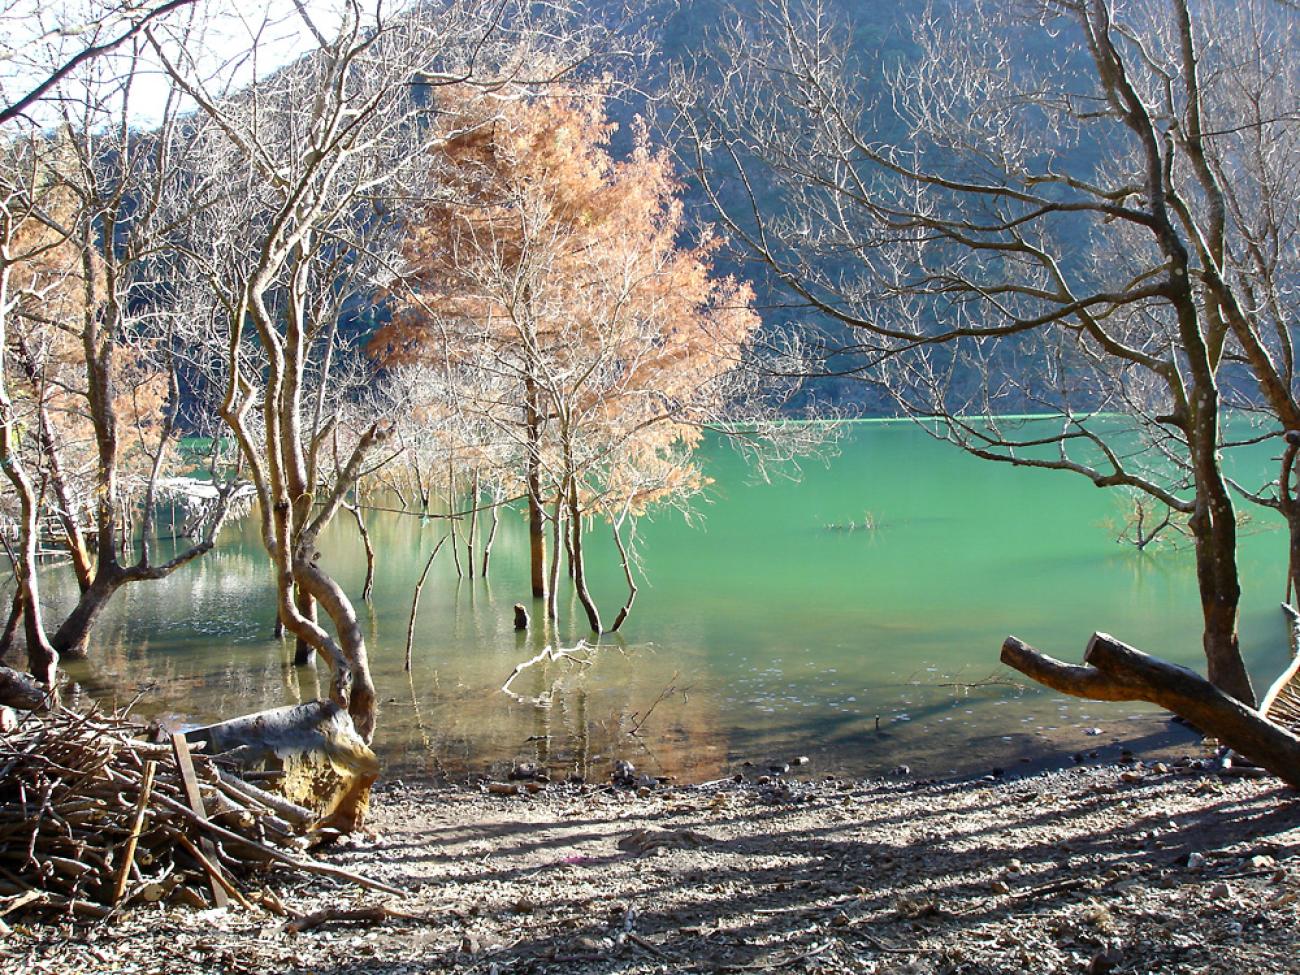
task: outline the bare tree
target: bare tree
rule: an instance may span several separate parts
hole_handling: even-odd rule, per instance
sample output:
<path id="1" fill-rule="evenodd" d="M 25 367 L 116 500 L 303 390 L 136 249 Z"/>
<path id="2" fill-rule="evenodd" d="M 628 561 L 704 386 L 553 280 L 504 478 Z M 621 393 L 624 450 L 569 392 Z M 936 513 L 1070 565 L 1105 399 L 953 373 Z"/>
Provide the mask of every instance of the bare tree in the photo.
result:
<path id="1" fill-rule="evenodd" d="M 46 179 L 46 165 L 39 140 L 16 140 L 6 143 L 0 200 L 0 467 L 18 495 L 17 549 L 13 556 L 18 591 L 6 636 L 12 631 L 17 612 L 22 612 L 30 673 L 50 686 L 54 686 L 58 657 L 49 642 L 42 621 L 37 560 L 39 532 L 39 495 L 28 466 L 19 451 L 20 425 L 9 383 L 9 332 L 13 315 L 24 298 L 41 297 L 42 288 L 59 286 L 52 282 L 19 284 L 15 271 L 57 249 L 63 240 L 41 232 L 44 226 L 37 216 Z"/>
<path id="2" fill-rule="evenodd" d="M 468 85 L 487 96 L 507 80 L 548 80 L 582 56 L 564 10 L 531 11 L 525 4 L 487 8 L 475 3 L 449 3 L 398 11 L 343 2 L 331 31 L 300 6 L 299 15 L 320 49 L 237 92 L 224 92 L 160 32 L 149 32 L 156 54 L 199 107 L 212 137 L 211 156 L 226 184 L 235 188 L 242 212 L 213 221 L 211 233 L 191 243 L 191 251 L 228 321 L 228 387 L 221 414 L 237 439 L 260 502 L 263 540 L 277 570 L 278 613 L 286 628 L 333 665 L 332 697 L 347 705 L 359 732 L 369 740 L 375 725 L 375 694 L 363 632 L 350 599 L 319 562 L 317 540 L 394 432 L 382 417 L 359 429 L 330 470 L 324 463 L 341 428 L 311 393 L 313 380 L 330 373 L 331 340 L 342 308 L 318 300 L 336 292 L 339 274 L 356 255 L 375 255 L 388 262 L 395 214 L 409 198 L 428 194 L 428 147 L 446 137 L 430 98 L 432 89 L 448 84 Z M 312 616 L 317 604 L 331 621 L 336 637 Z"/>
<path id="3" fill-rule="evenodd" d="M 229 510 L 219 502 L 195 542 L 160 563 L 154 557 L 159 480 L 167 470 L 178 435 L 182 392 L 176 332 L 188 307 L 172 303 L 170 289 L 175 263 L 170 244 L 176 232 L 219 199 L 222 189 L 194 178 L 204 162 L 195 155 L 203 146 L 183 112 L 177 88 L 165 94 L 159 125 L 146 135 L 134 131 L 130 115 L 132 89 L 145 67 L 139 45 L 110 62 L 96 62 L 60 100 L 57 108 L 65 133 L 65 161 L 56 178 L 78 202 L 66 228 L 51 224 L 55 232 L 65 233 L 80 262 L 75 274 L 82 290 L 79 320 L 51 323 L 80 340 L 73 381 L 62 383 L 73 399 L 73 409 L 87 420 L 95 449 L 92 473 L 82 492 L 91 516 L 88 528 L 77 531 L 72 501 L 54 475 L 57 508 L 63 515 L 82 594 L 50 640 L 60 654 L 83 655 L 93 623 L 117 591 L 127 584 L 161 579 L 210 550 Z M 60 469 L 60 445 L 47 432 L 41 445 L 52 475 Z M 94 539 L 93 567 L 81 552 L 86 536 Z M 222 484 L 219 501 L 229 501 L 234 484 Z M 50 327 L 37 309 L 35 322 Z M 135 548 L 133 561 L 122 561 Z"/>
<path id="4" fill-rule="evenodd" d="M 159 482 L 173 459 L 181 394 L 169 337 L 177 318 L 161 303 L 160 252 L 167 235 L 209 197 L 185 177 L 195 166 L 178 124 L 179 104 L 165 95 L 160 128 L 146 136 L 134 130 L 129 105 L 142 69 L 139 44 L 114 43 L 111 64 L 104 56 L 110 49 L 64 61 L 59 27 L 22 55 L 29 68 L 44 65 L 50 82 L 39 87 L 41 117 L 59 124 L 53 133 L 35 127 L 8 142 L 4 170 L 13 220 L 7 227 L 9 289 L 4 345 L 19 374 L 18 409 L 33 435 L 12 444 L 27 457 L 12 474 L 23 511 L 18 525 L 20 594 L 13 611 L 24 615 L 29 654 L 42 676 L 52 675 L 56 654 L 81 655 L 96 618 L 122 585 L 161 578 L 210 549 L 226 512 L 221 491 L 197 542 L 161 563 L 153 558 Z M 50 637 L 46 635 L 29 556 L 37 548 L 45 515 L 60 525 L 80 591 L 79 600 Z M 22 484 L 26 470 L 39 472 L 39 481 Z M 13 427 L 15 402 L 11 396 L 8 423 Z"/>
<path id="5" fill-rule="evenodd" d="M 1244 702 L 1255 700 L 1237 639 L 1236 516 L 1219 456 L 1229 446 L 1222 420 L 1226 402 L 1246 389 L 1262 391 L 1273 421 L 1294 426 L 1272 374 L 1290 375 L 1271 353 L 1290 349 L 1285 258 L 1271 265 L 1279 278 L 1276 312 L 1260 297 L 1257 249 L 1277 249 L 1281 239 L 1260 226 L 1259 209 L 1278 208 L 1278 176 L 1288 177 L 1295 118 L 1288 70 L 1265 73 L 1240 65 L 1292 63 L 1291 14 L 1269 3 L 1192 5 L 1182 0 L 1037 0 L 926 11 L 915 28 L 916 58 L 894 69 L 888 99 L 872 104 L 858 86 L 858 60 L 819 5 L 767 0 L 758 25 L 730 38 L 720 60 L 679 79 L 680 120 L 694 168 L 734 236 L 807 308 L 849 329 L 851 341 L 824 347 L 826 371 L 864 375 L 885 388 L 901 411 L 977 456 L 1020 465 L 1075 471 L 1099 486 L 1139 490 L 1189 520 L 1204 615 L 1204 648 L 1212 683 Z M 996 415 L 1030 409 L 1059 416 L 1054 430 L 999 420 Z M 1244 116 L 1232 103 L 1244 100 L 1259 107 Z M 1268 162 L 1246 165 L 1251 152 Z"/>
<path id="6" fill-rule="evenodd" d="M 0 49 L 0 124 L 21 119 L 40 107 L 64 82 L 95 61 L 127 45 L 151 23 L 194 3 L 194 0 L 122 0 L 118 2 L 94 2 L 85 9 L 74 9 L 71 4 L 50 4 L 29 0 L 6 0 L 0 7 L 0 25 L 5 39 Z"/>

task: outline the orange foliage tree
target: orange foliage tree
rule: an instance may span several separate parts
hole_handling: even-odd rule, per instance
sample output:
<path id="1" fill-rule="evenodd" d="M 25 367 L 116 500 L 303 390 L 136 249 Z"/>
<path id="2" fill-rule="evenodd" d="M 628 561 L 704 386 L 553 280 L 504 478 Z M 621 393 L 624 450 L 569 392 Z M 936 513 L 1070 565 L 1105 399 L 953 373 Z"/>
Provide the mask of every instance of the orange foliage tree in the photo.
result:
<path id="1" fill-rule="evenodd" d="M 596 514 L 611 521 L 629 586 L 629 597 L 612 628 L 622 625 L 636 593 L 632 562 L 621 528 L 649 505 L 691 495 L 704 481 L 691 456 L 705 425 L 722 418 L 746 344 L 760 324 L 748 286 L 714 273 L 712 258 L 719 241 L 707 233 L 688 246 L 678 184 L 667 154 L 653 150 L 640 126 L 627 159 L 613 157 L 604 96 L 587 91 L 570 90 L 540 98 L 517 92 L 494 103 L 489 112 L 446 94 L 443 110 L 460 115 L 457 135 L 441 146 L 431 164 L 441 169 L 447 197 L 425 207 L 409 231 L 403 276 L 391 289 L 397 310 L 371 343 L 374 354 L 386 365 L 416 364 L 430 371 L 448 408 L 474 413 L 507 442 L 529 511 L 533 595 L 546 598 L 553 619 L 561 549 L 592 629 L 601 632 L 600 614 L 586 587 L 583 524 Z M 545 556 L 547 526 L 553 543 L 549 567 Z"/>

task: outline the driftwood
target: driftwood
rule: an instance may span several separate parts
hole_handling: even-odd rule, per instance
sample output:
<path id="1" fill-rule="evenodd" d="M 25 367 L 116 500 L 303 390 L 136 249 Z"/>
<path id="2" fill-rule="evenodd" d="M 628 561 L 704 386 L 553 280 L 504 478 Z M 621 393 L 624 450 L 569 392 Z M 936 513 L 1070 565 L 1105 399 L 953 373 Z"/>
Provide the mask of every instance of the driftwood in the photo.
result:
<path id="1" fill-rule="evenodd" d="M 46 698 L 47 692 L 33 677 L 8 667 L 0 666 L 0 705 L 23 710 L 30 710 L 40 707 Z"/>
<path id="2" fill-rule="evenodd" d="M 55 709 L 25 714 L 15 729 L 0 733 L 0 914 L 23 910 L 100 919 L 131 903 L 162 901 L 198 907 L 210 906 L 227 896 L 243 905 L 267 904 L 266 896 L 248 896 L 248 886 L 274 869 L 300 876 L 316 874 L 391 893 L 398 889 L 301 855 L 313 837 L 314 816 L 287 800 L 263 801 L 264 791 L 238 779 L 235 773 L 178 736 L 166 745 L 145 741 L 149 728 L 120 716 Z"/>
<path id="3" fill-rule="evenodd" d="M 549 705 L 549 692 L 530 698 L 511 690 L 511 685 L 522 672 L 540 663 L 567 660 L 587 668 L 594 662 L 590 654 L 596 648 L 589 645 L 584 640 L 580 640 L 573 648 L 562 648 L 547 646 L 531 658 L 515 666 L 501 687 L 501 691 L 521 703 L 527 703 L 539 706 Z"/>
<path id="4" fill-rule="evenodd" d="M 1003 644 L 1001 662 L 1050 688 L 1076 697 L 1114 701 L 1148 701 L 1179 715 L 1205 733 L 1300 789 L 1300 736 L 1225 693 L 1189 669 L 1153 657 L 1099 632 L 1089 641 L 1082 666 L 1064 663 L 1010 636 Z"/>
<path id="5" fill-rule="evenodd" d="M 192 742 L 206 743 L 209 752 L 239 763 L 243 778 L 250 778 L 264 770 L 275 774 L 280 797 L 277 801 L 244 782 L 231 786 L 248 800 L 270 807 L 286 825 L 299 826 L 305 813 L 313 829 L 350 832 L 360 827 L 368 809 L 371 785 L 378 778 L 379 762 L 371 749 L 360 739 L 346 710 L 331 701 L 314 701 L 303 704 L 267 710 L 192 730 L 185 735 Z"/>

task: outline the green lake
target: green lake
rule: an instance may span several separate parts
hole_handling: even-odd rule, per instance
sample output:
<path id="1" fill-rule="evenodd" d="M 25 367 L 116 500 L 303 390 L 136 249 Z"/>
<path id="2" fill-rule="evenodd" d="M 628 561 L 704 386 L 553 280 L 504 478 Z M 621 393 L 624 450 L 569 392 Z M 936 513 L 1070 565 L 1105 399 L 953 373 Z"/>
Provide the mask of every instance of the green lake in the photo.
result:
<path id="1" fill-rule="evenodd" d="M 322 561 L 359 603 L 382 705 L 376 746 L 393 774 L 412 776 L 495 771 L 522 759 L 600 779 L 622 757 L 649 771 L 695 781 L 727 774 L 746 760 L 762 765 L 807 754 L 812 772 L 874 774 L 905 764 L 922 775 L 968 774 L 1030 762 L 1069 762 L 1073 752 L 1170 741 L 1170 727 L 1154 708 L 1077 701 L 1024 686 L 996 662 L 1001 641 L 1012 633 L 1066 660 L 1078 660 L 1094 629 L 1189 666 L 1200 666 L 1199 611 L 1189 546 L 1143 552 L 1115 543 L 1122 499 L 1068 473 L 1020 470 L 971 458 L 903 422 L 850 424 L 835 457 L 805 462 L 799 478 L 759 481 L 726 445 L 709 444 L 706 469 L 715 482 L 690 523 L 673 511 L 642 522 L 640 533 L 647 578 L 621 637 L 604 639 L 585 668 L 559 662 L 526 670 L 511 687 L 525 698 L 550 690 L 547 706 L 510 697 L 499 689 L 514 667 L 551 642 L 568 648 L 586 633 L 579 608 L 565 589 L 558 633 L 537 625 L 524 636 L 513 631 L 512 606 L 527 596 L 527 543 L 523 518 L 514 511 L 504 514 L 488 580 L 458 580 L 448 551 L 439 555 L 421 600 L 411 675 L 401 666 L 413 586 L 446 521 L 377 511 L 367 517 L 378 561 L 373 604 L 360 605 L 365 557 L 354 524 L 344 513 L 326 536 Z M 197 723 L 315 697 L 315 674 L 291 667 L 292 645 L 271 638 L 273 611 L 269 566 L 251 518 L 228 527 L 215 551 L 164 582 L 126 590 L 97 630 L 91 663 L 73 672 L 88 693 L 121 704 L 148 684 L 139 708 Z M 1258 685 L 1281 669 L 1290 651 L 1282 613 L 1286 539 L 1272 512 L 1253 511 L 1242 537 L 1242 643 Z M 623 584 L 607 529 L 597 526 L 590 537 L 593 591 L 609 619 L 623 601 Z M 46 582 L 52 603 L 71 599 L 67 570 L 51 569 Z M 1243 462 L 1263 471 L 1274 450 L 1265 444 Z"/>

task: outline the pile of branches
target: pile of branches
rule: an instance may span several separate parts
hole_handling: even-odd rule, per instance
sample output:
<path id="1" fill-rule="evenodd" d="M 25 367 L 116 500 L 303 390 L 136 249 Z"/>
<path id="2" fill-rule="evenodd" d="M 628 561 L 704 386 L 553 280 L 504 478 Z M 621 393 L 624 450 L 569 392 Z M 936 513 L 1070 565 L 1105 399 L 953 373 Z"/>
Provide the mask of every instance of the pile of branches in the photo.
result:
<path id="1" fill-rule="evenodd" d="M 270 872 L 324 875 L 365 887 L 401 894 L 399 890 L 303 855 L 317 837 L 313 813 L 245 780 L 219 756 L 206 756 L 180 734 L 160 734 L 122 714 L 83 713 L 59 708 L 22 715 L 15 727 L 0 733 L 0 918 L 20 909 L 103 919 L 130 903 L 167 901 L 200 908 L 234 903 L 290 914 L 264 880 Z"/>

